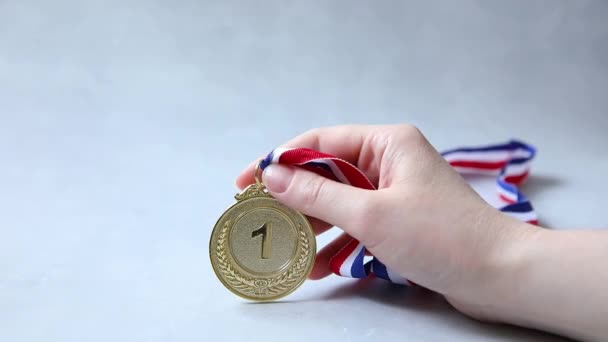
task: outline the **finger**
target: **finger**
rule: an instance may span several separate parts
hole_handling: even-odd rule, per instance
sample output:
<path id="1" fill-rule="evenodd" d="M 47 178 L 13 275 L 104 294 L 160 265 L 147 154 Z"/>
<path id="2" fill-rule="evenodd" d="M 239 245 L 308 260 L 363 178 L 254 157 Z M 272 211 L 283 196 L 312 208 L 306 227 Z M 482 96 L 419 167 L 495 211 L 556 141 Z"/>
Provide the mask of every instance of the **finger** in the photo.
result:
<path id="1" fill-rule="evenodd" d="M 283 147 L 308 148 L 332 155 L 345 160 L 356 165 L 373 180 L 377 178 L 379 173 L 379 163 L 375 157 L 383 154 L 377 152 L 384 147 L 380 144 L 376 144 L 378 136 L 384 136 L 391 127 L 383 126 L 343 125 L 345 126 L 336 126 L 314 129 L 300 135 L 280 146 Z M 246 167 L 237 178 L 236 183 L 238 187 L 242 189 L 248 185 L 254 182 L 254 173 L 256 164 L 266 156 L 264 155 L 259 158 Z"/>
<path id="2" fill-rule="evenodd" d="M 345 233 L 343 233 L 328 244 L 319 251 L 316 257 L 314 266 L 309 276 L 310 279 L 315 280 L 323 279 L 332 273 L 329 267 L 329 263 L 330 259 L 340 251 L 348 242 L 352 240 L 352 237 Z"/>
<path id="3" fill-rule="evenodd" d="M 370 205 L 375 202 L 376 191 L 366 190 L 337 182 L 303 169 L 274 164 L 265 169 L 262 176 L 267 189 L 275 198 L 285 205 L 304 214 L 321 220 L 339 227 L 358 239 L 362 241 L 363 224 L 369 214 Z"/>
<path id="4" fill-rule="evenodd" d="M 333 227 L 333 225 L 321 220 L 314 217 L 307 217 L 308 220 L 311 225 L 315 235 L 320 235 L 322 234 Z M 248 183 L 241 186 L 237 179 L 237 185 L 241 190 L 243 189 L 251 183 Z M 247 179 L 240 183 L 243 184 L 250 181 Z M 253 183 L 253 176 L 251 176 L 251 180 Z"/>

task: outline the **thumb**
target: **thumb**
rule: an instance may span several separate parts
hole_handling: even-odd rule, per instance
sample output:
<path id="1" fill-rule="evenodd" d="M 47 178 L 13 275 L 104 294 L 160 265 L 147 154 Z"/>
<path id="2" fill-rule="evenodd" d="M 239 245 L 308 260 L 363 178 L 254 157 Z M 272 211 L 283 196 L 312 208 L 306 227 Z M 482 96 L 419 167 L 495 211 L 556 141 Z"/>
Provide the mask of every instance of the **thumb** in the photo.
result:
<path id="1" fill-rule="evenodd" d="M 374 191 L 358 188 L 331 180 L 306 170 L 277 164 L 273 164 L 264 169 L 262 176 L 263 182 L 273 197 L 285 205 L 306 215 L 314 217 L 339 227 L 358 240 L 362 240 L 365 230 L 370 219 L 370 210 L 374 201 Z"/>

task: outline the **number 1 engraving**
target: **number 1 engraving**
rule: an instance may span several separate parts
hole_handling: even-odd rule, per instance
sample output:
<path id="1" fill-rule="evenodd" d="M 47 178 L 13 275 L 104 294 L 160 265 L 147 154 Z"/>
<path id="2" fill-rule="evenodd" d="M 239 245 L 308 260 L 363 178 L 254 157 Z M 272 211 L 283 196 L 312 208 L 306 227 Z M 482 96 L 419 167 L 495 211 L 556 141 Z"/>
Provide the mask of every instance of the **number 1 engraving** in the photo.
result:
<path id="1" fill-rule="evenodd" d="M 262 259 L 268 259 L 271 257 L 272 245 L 271 247 L 272 235 L 272 227 L 271 223 L 264 223 L 261 227 L 254 231 L 252 233 L 251 237 L 254 238 L 262 234 L 262 253 L 261 255 Z"/>

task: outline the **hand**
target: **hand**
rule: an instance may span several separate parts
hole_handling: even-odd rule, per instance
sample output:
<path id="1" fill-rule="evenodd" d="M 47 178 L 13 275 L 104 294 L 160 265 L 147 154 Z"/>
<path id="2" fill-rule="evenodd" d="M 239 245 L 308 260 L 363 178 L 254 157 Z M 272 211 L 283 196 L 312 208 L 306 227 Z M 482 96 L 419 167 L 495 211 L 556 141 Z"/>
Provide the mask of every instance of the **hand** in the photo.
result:
<path id="1" fill-rule="evenodd" d="M 488 205 L 442 157 L 414 126 L 347 126 L 316 129 L 293 139 L 282 146 L 309 148 L 337 156 L 358 166 L 377 186 L 377 191 L 364 190 L 332 181 L 302 169 L 273 164 L 264 170 L 262 179 L 271 194 L 284 204 L 309 216 L 316 234 L 321 234 L 335 225 L 345 232 L 318 253 L 311 279 L 320 279 L 330 274 L 328 261 L 352 236 L 362 242 L 368 250 L 389 268 L 419 285 L 442 294 L 461 312 L 479 319 L 503 322 L 550 331 L 585 340 L 604 340 L 608 333 L 604 318 L 608 316 L 608 298 L 604 286 L 608 281 L 608 231 L 590 230 L 580 231 L 548 230 L 513 219 Z M 242 188 L 254 182 L 253 173 L 257 159 L 237 179 L 237 186 Z"/>
<path id="2" fill-rule="evenodd" d="M 476 308 L 487 302 L 482 287 L 498 280 L 505 280 L 500 271 L 517 238 L 524 239 L 536 229 L 531 226 L 522 228 L 522 224 L 507 217 L 484 202 L 430 144 L 416 128 L 409 126 L 348 126 L 313 130 L 288 142 L 285 146 L 310 148 L 345 159 L 359 167 L 378 187 L 378 191 L 363 190 L 332 181 L 305 170 L 279 165 L 272 165 L 263 172 L 263 182 L 274 197 L 285 204 L 311 217 L 315 232 L 319 235 L 335 225 L 363 243 L 370 252 L 390 268 L 413 282 L 443 294 L 458 308 L 479 318 L 492 318 Z M 320 279 L 330 274 L 328 260 L 351 238 L 344 234 L 319 252 L 311 278 Z M 238 178 L 237 185 L 242 188 L 252 183 L 253 166 L 249 166 Z"/>

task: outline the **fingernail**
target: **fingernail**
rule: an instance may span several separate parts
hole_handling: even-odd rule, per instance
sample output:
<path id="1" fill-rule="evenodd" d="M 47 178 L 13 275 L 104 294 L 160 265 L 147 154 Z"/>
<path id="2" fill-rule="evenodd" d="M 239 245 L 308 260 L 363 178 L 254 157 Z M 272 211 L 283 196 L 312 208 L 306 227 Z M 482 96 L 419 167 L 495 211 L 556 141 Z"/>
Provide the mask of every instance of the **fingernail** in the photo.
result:
<path id="1" fill-rule="evenodd" d="M 294 173 L 293 169 L 285 166 L 273 164 L 265 168 L 262 175 L 262 180 L 267 189 L 272 192 L 277 193 L 283 193 L 288 187 L 293 177 Z"/>

